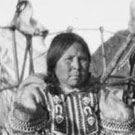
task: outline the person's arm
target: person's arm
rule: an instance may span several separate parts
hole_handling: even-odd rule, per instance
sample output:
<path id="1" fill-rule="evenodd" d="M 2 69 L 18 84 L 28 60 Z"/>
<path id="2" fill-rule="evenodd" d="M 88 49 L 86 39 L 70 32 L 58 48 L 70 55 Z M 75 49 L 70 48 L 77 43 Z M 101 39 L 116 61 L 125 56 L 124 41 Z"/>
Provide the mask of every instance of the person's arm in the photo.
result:
<path id="1" fill-rule="evenodd" d="M 110 135 L 126 134 L 128 135 L 135 134 L 135 124 L 134 113 L 131 107 L 124 103 L 123 98 L 123 92 L 125 92 L 121 89 L 118 89 L 114 87 L 106 87 L 106 89 L 102 90 L 101 91 L 101 95 L 99 101 L 100 112 L 101 128 L 104 135 Z"/>
<path id="2" fill-rule="evenodd" d="M 8 132 L 12 135 L 12 134 L 17 135 L 29 135 L 37 133 L 45 132 L 47 120 L 48 112 L 46 107 L 45 98 L 45 94 L 44 90 L 46 89 L 46 85 L 43 79 L 37 76 L 30 76 L 23 82 L 22 83 L 19 88 L 15 97 L 11 110 L 9 114 L 7 128 Z"/>

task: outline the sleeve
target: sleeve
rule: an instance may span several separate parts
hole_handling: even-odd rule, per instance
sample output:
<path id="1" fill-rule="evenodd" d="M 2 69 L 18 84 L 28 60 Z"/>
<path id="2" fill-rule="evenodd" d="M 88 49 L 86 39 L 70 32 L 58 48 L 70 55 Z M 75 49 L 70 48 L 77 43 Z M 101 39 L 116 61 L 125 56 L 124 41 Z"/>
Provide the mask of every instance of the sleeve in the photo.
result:
<path id="1" fill-rule="evenodd" d="M 119 134 L 126 135 L 124 134 L 129 135 L 135 134 L 135 120 L 133 111 L 129 106 L 124 103 L 123 98 L 123 92 L 125 92 L 121 89 L 117 89 L 112 87 L 108 87 L 104 90 L 101 90 L 100 100 L 99 104 L 100 110 L 100 116 L 101 124 L 102 134 L 105 135 L 117 135 Z"/>
<path id="2" fill-rule="evenodd" d="M 46 85 L 43 79 L 39 78 L 39 76 L 30 76 L 23 82 L 22 83 L 18 89 L 15 99 L 12 105 L 11 110 L 8 117 L 8 121 L 7 128 L 8 132 L 12 135 L 26 135 L 37 134 L 45 131 L 47 125 L 48 117 L 48 113 L 45 100 L 45 94 L 44 90 L 46 89 Z"/>

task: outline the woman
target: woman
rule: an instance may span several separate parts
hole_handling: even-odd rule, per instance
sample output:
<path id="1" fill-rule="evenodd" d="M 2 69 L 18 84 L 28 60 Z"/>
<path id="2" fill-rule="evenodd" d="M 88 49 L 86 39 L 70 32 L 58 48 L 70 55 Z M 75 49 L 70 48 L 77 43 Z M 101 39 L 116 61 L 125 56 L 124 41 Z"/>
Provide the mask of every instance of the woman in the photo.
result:
<path id="1" fill-rule="evenodd" d="M 23 82 L 20 86 L 11 110 L 9 117 L 9 122 L 7 125 L 8 132 L 11 134 L 34 134 L 35 132 L 38 134 L 43 134 L 70 135 L 86 135 L 88 134 L 97 135 L 99 130 L 98 127 L 98 118 L 96 113 L 98 111 L 96 95 L 96 90 L 91 88 L 92 83 L 94 83 L 90 81 L 91 76 L 89 72 L 91 56 L 89 51 L 88 46 L 84 40 L 78 35 L 73 33 L 61 33 L 54 38 L 52 42 L 48 51 L 47 58 L 47 73 L 48 73 L 46 77 L 41 75 L 35 75 L 31 76 Z"/>
<path id="2" fill-rule="evenodd" d="M 94 79 L 89 72 L 91 58 L 90 53 L 88 47 L 86 43 L 80 36 L 73 33 L 61 33 L 54 38 L 52 42 L 48 51 L 47 58 L 47 76 L 41 75 L 34 75 L 27 78 L 20 86 L 16 95 L 16 97 L 9 115 L 8 121 L 6 125 L 9 135 L 31 135 L 35 134 L 44 135 L 105 135 L 135 135 L 135 122 L 133 116 L 132 110 L 126 106 L 122 99 L 122 92 L 114 88 L 108 87 L 104 90 L 101 90 L 100 95 L 101 93 L 100 100 L 97 96 L 97 90 L 94 86 L 100 81 L 95 79 Z M 97 99 L 99 99 L 100 107 L 98 110 L 98 104 Z"/>

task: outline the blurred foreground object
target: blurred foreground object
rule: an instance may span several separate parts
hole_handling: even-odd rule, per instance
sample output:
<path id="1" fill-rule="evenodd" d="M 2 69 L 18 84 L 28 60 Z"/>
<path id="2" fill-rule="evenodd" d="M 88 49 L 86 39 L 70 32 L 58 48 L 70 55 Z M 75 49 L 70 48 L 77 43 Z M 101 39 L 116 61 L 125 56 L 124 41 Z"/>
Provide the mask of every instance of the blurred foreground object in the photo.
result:
<path id="1" fill-rule="evenodd" d="M 11 85 L 16 85 L 26 77 L 29 75 L 31 69 L 33 72 L 40 73 L 46 73 L 46 63 L 45 59 L 46 55 L 46 50 L 47 52 L 44 42 L 44 40 L 48 32 L 45 28 L 32 18 L 33 9 L 32 11 L 32 6 L 30 2 L 26 0 L 19 0 L 17 5 L 16 7 L 16 11 L 13 20 L 12 20 L 10 25 L 5 28 L 1 28 L 0 33 L 0 54 L 1 74 L 0 79 L 5 83 Z"/>
<path id="2" fill-rule="evenodd" d="M 0 98 L 0 108 L 4 108 L 0 110 L 0 128 L 4 129 L 4 125 L 6 121 L 8 113 L 11 108 L 10 107 L 14 98 L 15 92 L 16 94 L 16 89 L 23 80 L 32 73 L 39 73 L 46 74 L 46 54 L 47 50 L 44 41 L 48 33 L 48 30 L 43 27 L 42 25 L 32 18 L 32 12 L 33 14 L 32 6 L 30 2 L 26 0 L 18 0 L 17 6 L 16 7 L 16 11 L 12 21 L 11 22 L 8 26 L 2 27 L 0 29 Z M 2 131 L 1 129 L 0 132 Z"/>
<path id="3" fill-rule="evenodd" d="M 134 135 L 135 133 L 135 120 L 133 110 L 127 105 L 123 102 L 123 92 L 125 92 L 121 89 L 118 89 L 110 87 L 106 88 L 106 91 L 102 90 L 101 91 L 101 95 L 99 103 L 100 109 L 101 126 L 102 130 L 102 134 L 105 135 Z"/>

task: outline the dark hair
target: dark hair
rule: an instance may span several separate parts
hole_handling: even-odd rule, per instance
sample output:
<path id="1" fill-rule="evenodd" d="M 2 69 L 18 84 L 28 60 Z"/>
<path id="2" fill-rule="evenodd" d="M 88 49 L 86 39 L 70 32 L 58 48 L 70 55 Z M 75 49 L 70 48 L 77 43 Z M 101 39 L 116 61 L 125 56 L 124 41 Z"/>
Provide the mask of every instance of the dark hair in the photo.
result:
<path id="1" fill-rule="evenodd" d="M 73 45 L 73 43 L 77 42 L 78 43 L 82 45 L 84 50 L 87 54 L 89 58 L 89 62 L 91 60 L 91 56 L 89 51 L 87 43 L 85 42 L 83 38 L 78 35 L 74 33 L 70 33 L 69 32 L 65 33 L 62 33 L 55 36 L 51 43 L 50 47 L 48 51 L 47 58 L 47 73 L 49 77 L 52 77 L 50 78 L 53 82 L 54 78 L 56 79 L 55 72 L 54 72 L 56 65 L 57 62 L 62 56 L 67 49 Z"/>

